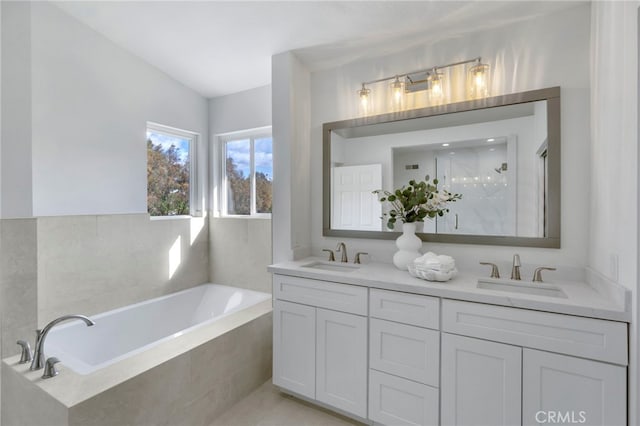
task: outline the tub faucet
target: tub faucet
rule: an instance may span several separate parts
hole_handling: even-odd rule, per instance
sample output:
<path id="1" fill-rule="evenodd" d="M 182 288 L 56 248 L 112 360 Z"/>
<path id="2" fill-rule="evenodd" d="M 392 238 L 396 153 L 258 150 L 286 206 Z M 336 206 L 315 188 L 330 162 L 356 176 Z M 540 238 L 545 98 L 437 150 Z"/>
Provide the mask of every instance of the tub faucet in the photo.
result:
<path id="1" fill-rule="evenodd" d="M 520 268 L 521 266 L 520 258 L 518 254 L 515 254 L 513 258 L 513 263 L 511 275 L 511 279 L 514 280 L 521 280 Z"/>
<path id="2" fill-rule="evenodd" d="M 38 370 L 43 368 L 45 364 L 45 358 L 43 349 L 45 339 L 48 333 L 53 327 L 62 322 L 67 320 L 78 319 L 82 320 L 89 326 L 95 325 L 95 322 L 83 315 L 65 315 L 53 320 L 49 323 L 41 330 L 36 330 L 36 343 L 30 370 Z"/>
<path id="3" fill-rule="evenodd" d="M 336 251 L 341 253 L 341 262 L 346 263 L 348 262 L 347 251 L 346 246 L 344 242 L 340 242 L 337 246 Z"/>

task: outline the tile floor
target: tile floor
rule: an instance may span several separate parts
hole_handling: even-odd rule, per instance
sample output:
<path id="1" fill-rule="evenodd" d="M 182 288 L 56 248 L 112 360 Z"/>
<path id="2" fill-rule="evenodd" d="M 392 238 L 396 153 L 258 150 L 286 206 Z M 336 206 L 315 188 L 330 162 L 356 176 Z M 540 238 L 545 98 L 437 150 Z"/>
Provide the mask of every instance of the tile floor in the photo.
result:
<path id="1" fill-rule="evenodd" d="M 354 420 L 344 417 L 282 393 L 272 385 L 270 379 L 215 420 L 211 426 L 333 426 L 362 425 Z"/>

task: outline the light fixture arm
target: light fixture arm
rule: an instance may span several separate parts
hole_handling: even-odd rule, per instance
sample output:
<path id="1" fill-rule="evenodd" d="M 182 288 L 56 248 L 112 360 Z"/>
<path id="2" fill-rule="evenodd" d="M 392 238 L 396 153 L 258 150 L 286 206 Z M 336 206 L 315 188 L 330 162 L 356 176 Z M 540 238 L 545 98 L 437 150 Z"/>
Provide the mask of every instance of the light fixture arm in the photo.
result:
<path id="1" fill-rule="evenodd" d="M 400 74 L 395 74 L 392 76 L 364 82 L 362 82 L 363 89 L 367 85 L 369 85 L 392 80 L 399 78 L 405 78 L 415 74 L 424 73 L 430 74 L 434 72 L 434 70 L 442 69 L 475 62 L 480 63 L 481 61 L 481 57 L 477 57 L 472 59 L 451 63 L 445 65 L 441 65 L 433 66 L 427 68 L 409 72 Z"/>

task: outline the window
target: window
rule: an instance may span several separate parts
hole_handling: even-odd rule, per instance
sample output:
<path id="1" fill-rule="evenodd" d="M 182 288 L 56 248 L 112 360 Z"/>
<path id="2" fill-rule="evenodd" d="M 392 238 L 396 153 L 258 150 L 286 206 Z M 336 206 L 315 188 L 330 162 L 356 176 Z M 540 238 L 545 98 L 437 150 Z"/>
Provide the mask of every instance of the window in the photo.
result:
<path id="1" fill-rule="evenodd" d="M 237 133 L 221 138 L 223 166 L 223 186 L 221 205 L 223 215 L 258 216 L 268 217 L 272 210 L 272 180 L 273 172 L 271 131 L 263 129 L 263 131 Z"/>
<path id="2" fill-rule="evenodd" d="M 196 209 L 193 205 L 195 200 L 195 151 L 197 139 L 197 134 L 156 124 L 147 123 L 147 211 L 152 216 L 173 216 L 193 214 Z"/>

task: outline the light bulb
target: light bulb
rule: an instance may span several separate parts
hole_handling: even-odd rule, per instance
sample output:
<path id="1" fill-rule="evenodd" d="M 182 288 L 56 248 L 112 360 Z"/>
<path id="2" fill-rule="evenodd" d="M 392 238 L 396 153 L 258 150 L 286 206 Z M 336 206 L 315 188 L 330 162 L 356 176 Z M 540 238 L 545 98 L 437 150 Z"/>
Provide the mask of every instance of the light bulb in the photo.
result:
<path id="1" fill-rule="evenodd" d="M 398 76 L 397 75 L 395 80 L 391 85 L 392 90 L 394 99 L 396 103 L 400 103 L 402 101 L 403 91 L 403 86 L 401 82 L 400 81 Z"/>
<path id="2" fill-rule="evenodd" d="M 489 95 L 488 83 L 489 79 L 489 65 L 485 64 L 481 64 L 479 61 L 469 69 L 469 97 L 473 99 L 483 98 Z"/>
<path id="3" fill-rule="evenodd" d="M 443 88 L 444 78 L 443 73 L 438 72 L 438 71 L 435 67 L 428 78 L 429 80 L 429 84 L 430 92 L 429 96 L 432 103 L 439 103 L 443 101 L 444 97 L 444 86 Z"/>
<path id="4" fill-rule="evenodd" d="M 371 90 L 366 88 L 364 84 L 362 84 L 362 87 L 358 92 L 359 97 L 362 110 L 366 113 L 368 109 L 369 103 L 369 95 L 371 91 Z"/>

